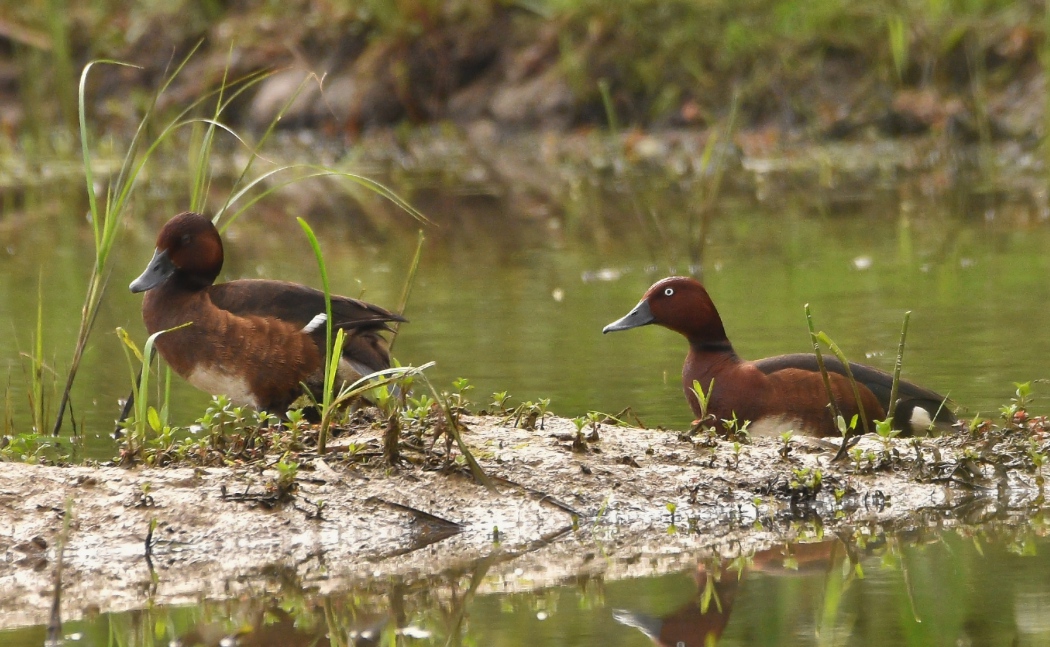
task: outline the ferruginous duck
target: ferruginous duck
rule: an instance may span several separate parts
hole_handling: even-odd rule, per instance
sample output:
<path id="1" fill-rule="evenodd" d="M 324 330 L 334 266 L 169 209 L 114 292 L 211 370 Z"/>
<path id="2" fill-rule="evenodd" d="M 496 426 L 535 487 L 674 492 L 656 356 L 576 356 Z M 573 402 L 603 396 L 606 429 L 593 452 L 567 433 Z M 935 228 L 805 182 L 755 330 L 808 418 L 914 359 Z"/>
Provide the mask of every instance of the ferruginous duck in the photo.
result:
<path id="1" fill-rule="evenodd" d="M 141 312 L 149 334 L 193 322 L 188 326 L 159 335 L 154 346 L 174 371 L 199 389 L 214 395 L 224 394 L 234 402 L 281 415 L 303 394 L 304 383 L 318 401 L 322 399 L 326 335 L 326 312 L 323 292 L 303 285 L 273 280 L 237 280 L 214 285 L 224 261 L 222 240 L 210 219 L 196 213 L 184 212 L 169 220 L 159 233 L 154 254 L 145 271 L 129 285 L 132 292 L 146 292 Z M 406 321 L 400 315 L 360 300 L 332 295 L 331 300 L 333 324 L 346 334 L 335 385 L 390 367 L 389 347 L 381 332 L 389 330 L 388 323 Z"/>
<path id="2" fill-rule="evenodd" d="M 821 437 L 840 436 L 829 404 L 827 392 L 814 354 L 789 354 L 753 361 L 742 360 L 735 352 L 727 336 L 721 319 L 708 293 L 701 283 L 689 277 L 669 277 L 656 282 L 628 314 L 603 328 L 604 333 L 657 324 L 679 333 L 687 339 L 690 347 L 683 368 L 683 384 L 687 400 L 698 419 L 702 415 L 701 406 L 692 386 L 696 380 L 705 392 L 710 388 L 707 413 L 717 420 L 751 421 L 749 431 L 754 435 L 774 435 L 790 429 L 800 433 Z M 956 418 L 946 404 L 946 397 L 901 379 L 898 385 L 898 400 L 892 426 L 906 434 L 927 430 L 932 423 L 953 424 Z M 886 418 L 893 376 L 876 368 L 851 362 L 849 366 L 856 381 L 862 406 L 869 424 Z M 828 352 L 823 357 L 837 406 L 847 423 L 860 411 L 842 363 Z"/>

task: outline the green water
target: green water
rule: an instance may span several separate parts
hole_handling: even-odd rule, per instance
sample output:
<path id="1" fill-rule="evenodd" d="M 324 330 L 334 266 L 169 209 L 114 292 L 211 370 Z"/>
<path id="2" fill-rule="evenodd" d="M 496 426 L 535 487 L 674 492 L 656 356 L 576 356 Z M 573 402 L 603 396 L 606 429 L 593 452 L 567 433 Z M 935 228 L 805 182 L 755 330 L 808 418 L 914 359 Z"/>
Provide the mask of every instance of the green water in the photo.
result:
<path id="1" fill-rule="evenodd" d="M 850 536 L 775 547 L 747 558 L 722 562 L 685 557 L 680 571 L 616 580 L 597 574 L 574 577 L 557 586 L 535 588 L 501 565 L 481 565 L 420 580 L 375 582 L 325 596 L 314 591 L 315 584 L 261 576 L 232 599 L 179 607 L 153 607 L 130 613 L 89 615 L 90 619 L 66 623 L 64 633 L 91 647 L 114 645 L 347 645 L 347 637 L 374 630 L 375 640 L 358 639 L 357 645 L 641 646 L 649 644 L 698 646 L 721 634 L 720 645 L 1040 645 L 1050 641 L 1050 548 L 1043 523 L 1023 531 L 999 533 L 972 530 L 915 530 L 896 536 L 863 527 Z M 0 644 L 10 647 L 36 647 L 44 643 L 44 627 L 0 631 Z M 225 638 L 240 633 L 239 642 L 220 642 Z"/>
<path id="2" fill-rule="evenodd" d="M 762 200 L 741 191 L 727 194 L 714 211 L 698 271 L 707 285 L 740 356 L 754 358 L 809 349 L 802 305 L 810 303 L 818 324 L 855 360 L 891 368 L 904 311 L 913 311 L 903 375 L 952 397 L 966 415 L 991 414 L 1012 394 L 1013 382 L 1049 377 L 1050 335 L 1044 334 L 1050 309 L 1050 226 L 1013 194 L 993 199 L 958 192 L 920 201 L 902 199 L 895 189 L 881 189 L 842 205 L 791 191 Z M 461 376 L 472 380 L 476 402 L 485 405 L 491 392 L 508 390 L 517 401 L 550 397 L 553 412 L 571 417 L 593 410 L 615 413 L 629 406 L 648 424 L 682 428 L 691 420 L 678 380 L 685 347 L 679 336 L 655 327 L 602 336 L 600 328 L 628 311 L 656 278 L 689 271 L 685 222 L 692 210 L 689 192 L 646 190 L 644 176 L 639 190 L 668 230 L 660 237 L 638 222 L 620 187 L 600 184 L 551 204 L 543 216 L 514 212 L 515 204 L 499 197 L 462 195 L 451 189 L 398 187 L 437 224 L 424 228 L 428 239 L 395 354 L 404 365 L 437 361 L 430 375 L 439 386 Z M 0 357 L 8 366 L 7 410 L 16 432 L 29 429 L 26 379 L 36 315 L 38 281 L 42 285 L 47 363 L 63 378 L 73 346 L 87 274 L 93 260 L 89 232 L 74 198 L 5 215 L 0 236 L 0 318 L 9 334 L 0 336 Z M 334 291 L 395 307 L 415 248 L 417 223 L 389 208 L 377 226 L 350 203 L 340 202 L 303 214 L 294 202 L 249 212 L 228 231 L 223 279 L 269 277 L 319 285 L 318 272 L 307 241 L 292 216 L 305 214 L 321 237 Z M 105 459 L 114 453 L 108 433 L 131 383 L 129 368 L 114 330 L 124 326 L 141 345 L 145 337 L 139 314 L 141 298 L 125 288 L 151 256 L 156 229 L 180 208 L 175 186 L 145 200 L 119 241 L 109 288 L 73 394 L 74 417 L 87 435 L 86 455 Z M 172 413 L 175 422 L 189 424 L 202 412 L 207 398 L 176 378 Z"/>

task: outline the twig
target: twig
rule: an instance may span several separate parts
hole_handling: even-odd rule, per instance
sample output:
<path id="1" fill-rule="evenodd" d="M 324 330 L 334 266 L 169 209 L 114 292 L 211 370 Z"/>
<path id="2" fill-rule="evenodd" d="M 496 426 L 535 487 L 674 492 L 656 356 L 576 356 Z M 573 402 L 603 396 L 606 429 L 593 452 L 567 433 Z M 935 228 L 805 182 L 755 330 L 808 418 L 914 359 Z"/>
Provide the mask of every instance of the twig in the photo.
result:
<path id="1" fill-rule="evenodd" d="M 581 513 L 575 509 L 551 495 L 524 485 L 503 477 L 492 475 L 489 477 L 494 480 L 513 487 L 518 488 L 531 495 L 541 503 L 547 503 L 560 510 L 576 517 L 584 517 Z"/>

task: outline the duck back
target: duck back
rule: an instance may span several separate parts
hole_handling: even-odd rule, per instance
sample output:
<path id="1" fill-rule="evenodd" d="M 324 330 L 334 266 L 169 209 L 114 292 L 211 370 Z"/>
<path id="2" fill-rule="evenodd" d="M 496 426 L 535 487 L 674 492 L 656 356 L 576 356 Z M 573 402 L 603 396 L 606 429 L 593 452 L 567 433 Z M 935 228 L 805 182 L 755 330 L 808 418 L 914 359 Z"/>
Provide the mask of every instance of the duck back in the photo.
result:
<path id="1" fill-rule="evenodd" d="M 894 428 L 907 433 L 912 430 L 912 420 L 916 408 L 922 408 L 934 422 L 949 425 L 956 423 L 956 417 L 948 406 L 946 397 L 926 388 L 904 380 L 898 380 L 898 403 L 893 417 Z M 889 408 L 893 376 L 889 373 L 873 367 L 849 361 L 849 366 L 855 380 L 872 392 L 886 412 Z M 753 365 L 767 375 L 783 370 L 794 369 L 820 373 L 815 354 L 795 353 L 754 361 Z M 823 361 L 828 372 L 846 376 L 845 366 L 838 358 L 824 356 Z"/>

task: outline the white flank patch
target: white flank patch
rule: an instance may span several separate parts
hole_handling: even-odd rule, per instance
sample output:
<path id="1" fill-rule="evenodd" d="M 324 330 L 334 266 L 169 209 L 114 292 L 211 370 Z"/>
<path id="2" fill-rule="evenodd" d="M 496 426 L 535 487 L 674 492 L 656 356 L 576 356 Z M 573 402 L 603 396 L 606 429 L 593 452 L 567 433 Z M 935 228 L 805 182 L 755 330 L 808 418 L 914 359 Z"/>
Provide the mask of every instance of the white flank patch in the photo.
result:
<path id="1" fill-rule="evenodd" d="M 225 395 L 236 405 L 247 405 L 258 408 L 258 404 L 246 381 L 241 377 L 224 373 L 207 367 L 197 367 L 188 378 L 189 383 L 201 390 L 214 395 Z"/>
<path id="2" fill-rule="evenodd" d="M 301 332 L 308 334 L 312 333 L 326 323 L 327 317 L 325 313 L 320 313 L 313 318 L 308 324 L 301 329 Z"/>

